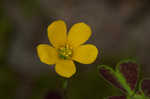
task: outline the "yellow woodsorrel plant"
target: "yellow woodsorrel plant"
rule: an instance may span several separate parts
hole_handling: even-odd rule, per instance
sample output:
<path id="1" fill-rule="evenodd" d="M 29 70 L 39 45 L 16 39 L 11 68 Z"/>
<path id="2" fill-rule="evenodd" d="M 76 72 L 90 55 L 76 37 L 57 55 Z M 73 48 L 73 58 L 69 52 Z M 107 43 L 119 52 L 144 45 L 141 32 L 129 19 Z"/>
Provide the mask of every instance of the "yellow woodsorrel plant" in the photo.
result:
<path id="1" fill-rule="evenodd" d="M 37 52 L 40 59 L 43 63 L 50 65 L 56 64 L 55 67 L 55 71 L 61 76 L 67 78 L 69 78 L 75 74 L 76 70 L 75 64 L 74 64 L 73 60 L 83 64 L 89 64 L 93 63 L 96 59 L 98 54 L 98 50 L 95 46 L 91 44 L 87 44 L 83 45 L 89 38 L 91 35 L 91 28 L 86 24 L 82 22 L 74 24 L 69 31 L 67 35 L 67 28 L 65 22 L 61 20 L 56 20 L 58 21 L 55 21 L 51 24 L 48 27 L 48 36 L 49 40 L 53 46 L 53 47 L 47 44 L 41 44 L 37 46 Z"/>
<path id="2" fill-rule="evenodd" d="M 110 66 L 102 65 L 98 68 L 99 70 L 99 72 L 103 78 L 109 82 L 113 85 L 119 88 L 124 94 L 125 95 L 119 96 L 111 96 L 106 99 L 150 99 L 150 79 L 146 79 L 142 80 L 139 84 L 138 82 L 139 72 L 139 66 L 136 62 L 136 61 L 128 59 L 129 60 L 124 60 L 118 63 L 115 69 L 111 68 Z"/>

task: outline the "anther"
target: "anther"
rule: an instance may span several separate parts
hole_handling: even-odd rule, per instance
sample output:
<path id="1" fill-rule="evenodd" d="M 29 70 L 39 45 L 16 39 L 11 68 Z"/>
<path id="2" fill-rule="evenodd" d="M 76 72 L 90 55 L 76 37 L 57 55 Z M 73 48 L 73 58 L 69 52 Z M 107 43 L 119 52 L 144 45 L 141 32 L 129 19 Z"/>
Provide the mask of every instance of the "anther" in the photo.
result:
<path id="1" fill-rule="evenodd" d="M 63 59 L 70 59 L 72 55 L 72 50 L 69 46 L 68 43 L 67 45 L 58 49 L 58 53 L 60 58 Z"/>

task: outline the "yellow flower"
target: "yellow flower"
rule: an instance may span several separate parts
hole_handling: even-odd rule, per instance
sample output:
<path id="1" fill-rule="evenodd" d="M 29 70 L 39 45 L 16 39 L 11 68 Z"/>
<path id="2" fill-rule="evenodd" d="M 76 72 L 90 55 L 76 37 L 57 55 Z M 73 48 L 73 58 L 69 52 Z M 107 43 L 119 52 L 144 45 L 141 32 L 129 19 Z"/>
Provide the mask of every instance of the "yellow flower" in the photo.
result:
<path id="1" fill-rule="evenodd" d="M 95 61 L 98 54 L 98 50 L 97 49 L 94 45 L 90 44 L 87 44 L 83 45 L 89 38 L 91 35 L 91 31 L 90 27 L 86 24 L 81 22 L 81 23 L 74 24 L 67 35 L 67 28 L 65 22 L 61 20 L 56 20 L 58 21 L 55 21 L 51 24 L 48 27 L 48 36 L 49 40 L 53 46 L 53 47 L 49 45 L 45 44 L 41 44 L 37 46 L 37 52 L 39 57 L 41 61 L 42 62 L 49 65 L 56 64 L 55 66 L 55 70 L 59 75 L 64 77 L 69 78 L 76 72 L 76 68 L 74 63 L 73 60 L 83 64 L 90 64 Z"/>

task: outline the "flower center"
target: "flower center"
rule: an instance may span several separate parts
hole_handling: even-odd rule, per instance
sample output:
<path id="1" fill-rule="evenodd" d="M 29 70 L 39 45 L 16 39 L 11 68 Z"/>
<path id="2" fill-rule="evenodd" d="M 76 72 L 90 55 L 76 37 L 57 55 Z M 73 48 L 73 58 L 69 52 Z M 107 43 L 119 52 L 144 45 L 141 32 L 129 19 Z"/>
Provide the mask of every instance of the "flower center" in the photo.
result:
<path id="1" fill-rule="evenodd" d="M 72 55 L 72 48 L 69 48 L 71 47 L 67 44 L 66 46 L 62 47 L 61 46 L 58 50 L 58 54 L 61 59 L 70 59 Z"/>

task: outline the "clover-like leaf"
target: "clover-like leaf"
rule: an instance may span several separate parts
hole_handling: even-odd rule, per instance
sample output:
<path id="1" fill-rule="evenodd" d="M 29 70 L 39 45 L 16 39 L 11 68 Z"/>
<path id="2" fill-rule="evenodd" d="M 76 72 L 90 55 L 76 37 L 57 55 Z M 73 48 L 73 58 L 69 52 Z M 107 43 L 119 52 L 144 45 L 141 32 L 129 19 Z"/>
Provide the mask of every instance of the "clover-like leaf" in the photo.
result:
<path id="1" fill-rule="evenodd" d="M 109 97 L 107 98 L 109 99 L 126 99 L 126 96 L 111 96 Z"/>
<path id="2" fill-rule="evenodd" d="M 126 96 L 111 96 L 107 98 L 109 99 L 150 99 L 150 79 L 146 79 L 142 80 L 139 84 L 140 84 L 140 91 L 137 87 L 136 89 L 138 80 L 139 74 L 138 76 L 139 72 L 139 66 L 135 61 L 131 60 L 127 59 L 129 60 L 124 60 L 118 63 L 115 69 L 112 69 L 111 67 L 103 65 L 99 69 L 100 74 L 107 80 L 117 87 L 121 89 L 126 92 L 125 95 Z"/>
<path id="3" fill-rule="evenodd" d="M 141 84 L 141 88 L 145 95 L 150 97 L 150 79 L 145 79 L 143 80 L 142 80 Z"/>
<path id="4" fill-rule="evenodd" d="M 122 90 L 128 94 L 131 95 L 135 93 L 135 90 L 134 90 L 136 86 L 138 79 L 138 74 L 139 70 L 138 65 L 135 61 L 131 60 L 122 60 L 124 61 L 120 61 L 117 65 L 115 70 L 110 67 L 104 65 L 103 64 L 99 70 L 100 73 L 103 77 L 114 85 Z"/>
<path id="5" fill-rule="evenodd" d="M 110 67 L 105 65 L 101 65 L 99 69 L 99 72 L 105 80 L 109 82 L 116 87 L 120 89 L 124 92 L 126 92 L 126 91 L 122 86 L 115 75 L 115 71 Z"/>
<path id="6" fill-rule="evenodd" d="M 130 86 L 131 90 L 134 90 L 137 84 L 138 79 L 139 67 L 137 63 L 135 61 L 131 60 L 124 60 L 122 61 L 117 64 L 117 68 L 115 68 L 119 71 L 121 72 L 119 73 L 123 73 L 122 74 L 126 80 L 126 83 Z"/>

